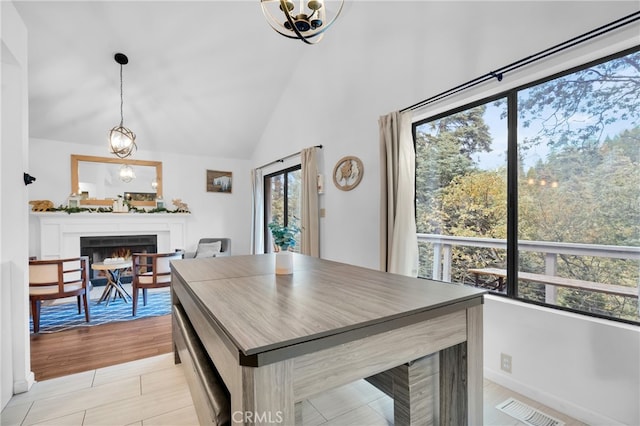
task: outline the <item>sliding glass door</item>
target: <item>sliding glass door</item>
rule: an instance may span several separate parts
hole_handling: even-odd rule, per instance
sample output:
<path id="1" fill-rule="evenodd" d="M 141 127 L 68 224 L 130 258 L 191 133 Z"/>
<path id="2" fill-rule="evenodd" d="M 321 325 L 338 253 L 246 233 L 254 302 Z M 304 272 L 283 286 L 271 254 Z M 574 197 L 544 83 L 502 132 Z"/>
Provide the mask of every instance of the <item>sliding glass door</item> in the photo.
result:
<path id="1" fill-rule="evenodd" d="M 299 165 L 277 172 L 268 175 L 264 177 L 265 204 L 264 220 L 265 226 L 265 253 L 273 252 L 273 244 L 270 232 L 266 225 L 274 221 L 285 226 L 293 225 L 300 226 L 301 201 L 301 166 Z M 296 236 L 297 243 L 293 250 L 298 252 L 300 244 L 300 235 L 299 232 Z"/>

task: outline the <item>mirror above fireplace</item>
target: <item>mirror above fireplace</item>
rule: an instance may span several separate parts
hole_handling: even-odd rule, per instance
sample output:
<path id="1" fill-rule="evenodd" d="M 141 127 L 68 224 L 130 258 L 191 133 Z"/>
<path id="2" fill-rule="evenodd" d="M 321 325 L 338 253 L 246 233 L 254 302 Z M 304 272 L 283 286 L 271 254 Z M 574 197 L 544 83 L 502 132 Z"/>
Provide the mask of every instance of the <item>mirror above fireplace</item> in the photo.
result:
<path id="1" fill-rule="evenodd" d="M 155 207 L 157 198 L 162 198 L 162 162 L 104 157 L 77 155 L 71 155 L 71 193 L 80 195 L 80 205 L 91 206 L 112 206 L 113 200 L 120 196 L 125 197 L 133 206 L 140 207 L 150 206 Z M 122 174 L 123 169 L 130 173 Z"/>

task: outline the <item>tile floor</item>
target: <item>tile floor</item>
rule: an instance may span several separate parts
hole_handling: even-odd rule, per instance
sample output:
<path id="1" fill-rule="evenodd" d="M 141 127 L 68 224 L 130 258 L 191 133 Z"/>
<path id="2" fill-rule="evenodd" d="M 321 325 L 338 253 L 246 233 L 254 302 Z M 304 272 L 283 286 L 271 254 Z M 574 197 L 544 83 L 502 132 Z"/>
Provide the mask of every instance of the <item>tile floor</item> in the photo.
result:
<path id="1" fill-rule="evenodd" d="M 181 365 L 174 365 L 172 353 L 158 356 L 35 383 L 31 391 L 13 397 L 0 415 L 0 425 L 133 425 L 142 426 L 155 425 L 188 426 L 199 425 Z M 324 393 L 296 405 L 296 424 L 306 426 L 322 425 L 327 426 L 384 426 L 393 425 L 393 401 L 363 380 Z M 512 392 L 492 382 L 484 380 L 485 399 L 484 408 L 485 425 L 522 425 L 519 421 L 495 409 L 495 405 L 512 396 L 565 422 L 569 426 L 582 426 L 583 424 Z"/>

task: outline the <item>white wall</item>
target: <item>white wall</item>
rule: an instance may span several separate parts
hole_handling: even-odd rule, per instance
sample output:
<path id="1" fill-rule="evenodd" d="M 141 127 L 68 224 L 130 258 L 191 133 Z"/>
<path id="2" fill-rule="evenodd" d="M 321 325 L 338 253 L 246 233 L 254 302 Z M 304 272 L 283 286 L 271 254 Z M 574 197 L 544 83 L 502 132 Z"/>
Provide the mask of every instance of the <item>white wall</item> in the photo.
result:
<path id="1" fill-rule="evenodd" d="M 508 300 L 494 295 L 486 299 L 484 321 L 486 333 L 484 358 L 485 376 L 551 407 L 561 412 L 572 413 L 574 417 L 593 425 L 640 425 L 640 328 Z M 512 374 L 500 370 L 500 353 L 512 355 Z"/>
<path id="2" fill-rule="evenodd" d="M 163 196 L 167 208 L 174 209 L 171 200 L 178 198 L 187 203 L 192 214 L 187 221 L 186 247 L 176 247 L 191 251 L 195 251 L 199 239 L 205 237 L 227 237 L 232 239 L 232 254 L 250 254 L 250 231 L 249 227 L 251 203 L 249 161 L 241 160 L 152 152 L 144 151 L 144 141 L 138 141 L 139 150 L 132 158 L 153 161 L 163 161 Z M 30 142 L 30 173 L 38 180 L 30 186 L 29 200 L 51 200 L 55 206 L 66 203 L 67 198 L 71 192 L 70 167 L 70 154 L 109 156 L 106 141 L 106 128 L 104 148 L 65 142 L 38 139 L 32 138 Z M 229 171 L 233 172 L 233 186 L 231 194 L 211 193 L 206 192 L 206 169 Z M 33 234 L 30 240 L 30 253 L 35 254 L 38 242 Z"/>
<path id="3" fill-rule="evenodd" d="M 374 268 L 379 268 L 379 149 L 378 118 L 390 112 L 401 109 L 486 73 L 614 20 L 637 10 L 633 2 L 388 2 L 348 2 L 342 15 L 317 46 L 307 46 L 278 105 L 270 113 L 271 119 L 254 153 L 253 160 L 254 167 L 312 145 L 322 144 L 323 173 L 326 177 L 326 190 L 320 201 L 326 212 L 326 218 L 321 219 L 321 253 L 323 257 Z M 360 185 L 350 192 L 339 191 L 332 183 L 331 174 L 337 161 L 345 155 L 357 155 L 364 163 L 364 177 Z M 491 83 L 494 91 L 500 90 L 511 81 L 507 77 L 501 84 Z"/>
<path id="4" fill-rule="evenodd" d="M 1 130 L 0 161 L 1 165 L 0 182 L 1 187 L 0 204 L 0 294 L 0 407 L 4 407 L 13 394 L 27 391 L 35 379 L 30 371 L 27 288 L 28 245 L 26 236 L 28 232 L 27 191 L 21 174 L 27 170 L 28 128 L 27 57 L 27 37 L 26 30 L 12 3 L 1 2 L 1 74 Z"/>
<path id="5" fill-rule="evenodd" d="M 373 268 L 379 267 L 379 190 L 380 186 L 378 116 L 401 109 L 513 62 L 637 11 L 636 2 L 389 2 L 349 2 L 343 14 L 319 45 L 308 47 L 293 74 L 290 84 L 271 114 L 271 120 L 254 154 L 253 165 L 257 166 L 307 146 L 323 144 L 322 157 L 326 186 L 320 205 L 326 208 L 326 218 L 321 219 L 321 257 Z M 555 370 L 541 354 L 550 350 L 545 335 L 530 335 L 531 321 L 521 314 L 530 308 L 517 306 L 507 313 L 502 307 L 504 300 L 487 303 L 486 351 L 488 369 L 495 361 L 495 353 L 500 351 L 504 329 L 500 324 L 507 322 L 520 333 L 508 333 L 508 350 L 521 347 L 530 350 L 526 357 L 517 352 L 518 369 L 505 384 L 522 383 L 525 390 L 548 395 L 552 407 L 566 407 L 570 414 L 596 424 L 608 419 L 635 425 L 640 424 L 639 414 L 626 404 L 629 395 L 638 399 L 637 357 L 618 358 L 615 370 L 608 370 L 592 362 L 584 362 L 581 369 L 568 369 L 566 374 L 546 374 Z M 505 77 L 501 84 L 493 80 L 476 90 L 414 113 L 414 117 L 425 117 L 467 102 L 482 95 L 488 95 L 633 46 L 638 43 L 638 24 L 632 28 L 619 31 L 539 65 Z M 627 348 L 631 356 L 636 350 L 629 340 L 638 335 L 617 324 L 593 327 L 588 319 L 578 315 L 569 322 L 536 314 L 533 319 L 554 329 L 556 339 L 563 335 L 565 343 L 554 348 L 565 366 L 575 357 L 605 360 L 594 342 L 604 342 L 611 347 Z M 335 188 L 331 180 L 332 167 L 344 155 L 355 155 L 362 159 L 365 168 L 363 182 L 353 191 L 343 192 Z M 620 388 L 617 377 L 624 370 L 630 374 L 626 387 Z"/>

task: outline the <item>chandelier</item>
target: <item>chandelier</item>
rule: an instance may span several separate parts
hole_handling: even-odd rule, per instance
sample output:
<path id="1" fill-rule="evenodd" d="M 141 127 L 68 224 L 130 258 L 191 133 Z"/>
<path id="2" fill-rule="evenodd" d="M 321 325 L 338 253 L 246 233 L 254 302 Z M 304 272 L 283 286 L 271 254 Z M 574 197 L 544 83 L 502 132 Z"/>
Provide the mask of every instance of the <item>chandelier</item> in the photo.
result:
<path id="1" fill-rule="evenodd" d="M 131 156 L 136 151 L 137 147 L 135 141 L 135 134 L 129 129 L 123 126 L 123 71 L 123 65 L 127 64 L 128 60 L 127 56 L 121 53 L 116 53 L 114 57 L 115 61 L 120 65 L 120 116 L 121 118 L 119 126 L 112 128 L 109 134 L 109 140 L 110 152 L 120 158 L 125 158 Z"/>
<path id="2" fill-rule="evenodd" d="M 260 0 L 262 11 L 269 24 L 275 31 L 288 38 L 299 39 L 308 44 L 316 44 L 323 38 L 323 34 L 335 21 L 340 14 L 344 4 L 344 0 L 335 1 L 337 9 L 332 18 L 327 18 L 328 13 L 324 0 L 307 0 L 305 8 L 305 0 L 300 0 L 297 10 L 293 0 Z M 318 36 L 314 42 L 310 40 Z"/>

